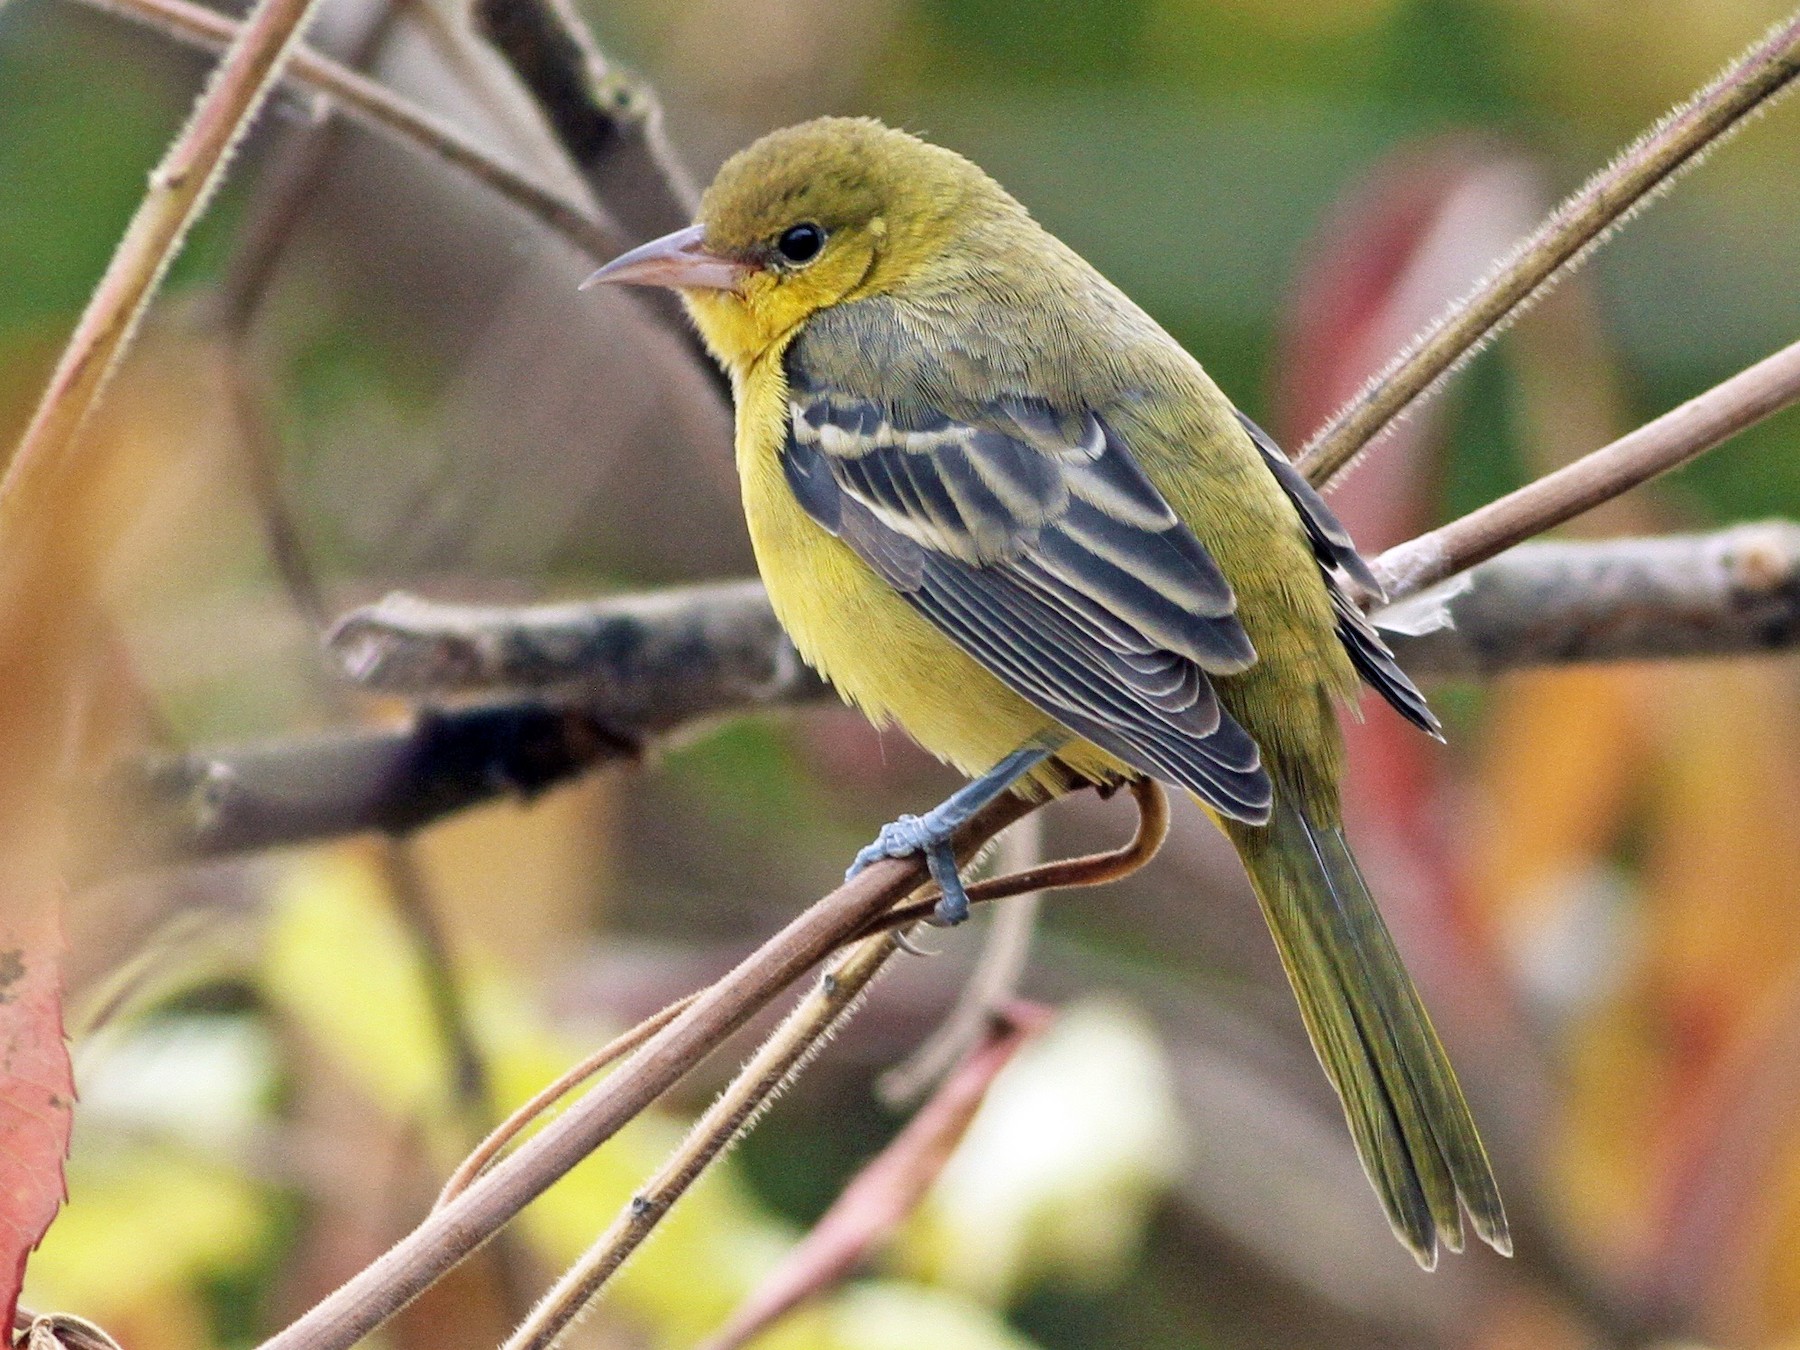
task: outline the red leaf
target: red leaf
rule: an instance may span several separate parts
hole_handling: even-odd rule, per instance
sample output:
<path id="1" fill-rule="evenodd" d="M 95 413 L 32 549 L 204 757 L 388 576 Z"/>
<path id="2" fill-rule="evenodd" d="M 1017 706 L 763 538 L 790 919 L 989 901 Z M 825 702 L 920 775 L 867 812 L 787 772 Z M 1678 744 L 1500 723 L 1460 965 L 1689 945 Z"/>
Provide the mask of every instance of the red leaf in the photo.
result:
<path id="1" fill-rule="evenodd" d="M 11 914 L 0 933 L 0 1299 L 4 1300 L 2 1326 L 12 1326 L 28 1254 L 38 1245 L 66 1195 L 63 1164 L 69 1146 L 74 1092 L 70 1060 L 63 1033 L 58 955 L 60 945 L 52 907 L 42 904 L 36 914 Z"/>
<path id="2" fill-rule="evenodd" d="M 738 1350 L 786 1314 L 844 1279 L 880 1241 L 894 1231 L 922 1200 L 971 1124 L 991 1085 L 1021 1046 L 1049 1024 L 1050 1010 L 1015 999 L 995 1020 L 986 1038 L 971 1050 L 893 1141 L 848 1184 L 836 1202 L 760 1288 L 752 1294 L 704 1350 Z"/>

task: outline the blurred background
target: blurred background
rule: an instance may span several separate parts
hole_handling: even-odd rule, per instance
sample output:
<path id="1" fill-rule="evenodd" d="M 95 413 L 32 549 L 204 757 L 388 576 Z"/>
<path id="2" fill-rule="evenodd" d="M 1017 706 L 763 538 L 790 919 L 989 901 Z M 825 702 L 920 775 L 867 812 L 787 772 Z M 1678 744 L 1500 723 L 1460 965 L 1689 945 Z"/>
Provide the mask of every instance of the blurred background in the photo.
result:
<path id="1" fill-rule="evenodd" d="M 1160 860 L 1128 884 L 1051 901 L 1023 990 L 1059 1013 L 1002 1075 L 938 1188 L 855 1279 L 758 1342 L 787 1350 L 1800 1345 L 1800 667 L 1771 659 L 1537 673 L 1432 690 L 1451 743 L 1430 745 L 1377 705 L 1353 730 L 1352 832 L 1481 1119 L 1515 1223 L 1519 1256 L 1450 1258 L 1428 1278 L 1387 1233 L 1234 861 L 1189 809 Z M 711 977 L 828 885 L 883 819 L 937 800 L 953 780 L 898 737 L 825 708 L 707 728 L 634 768 L 452 820 L 399 847 L 360 841 L 86 884 L 69 899 L 69 1019 L 81 1092 L 67 1206 L 31 1267 L 26 1302 L 94 1317 L 133 1350 L 253 1345 L 405 1232 L 483 1123 L 609 1034 Z M 591 263 L 447 168 L 347 127 L 323 134 L 313 99 L 279 94 L 189 247 L 95 428 L 136 484 L 129 530 L 107 541 L 109 672 L 91 756 L 290 737 L 406 711 L 347 688 L 320 652 L 321 625 L 394 587 L 443 598 L 524 601 L 750 573 L 723 401 L 677 333 L 620 296 L 574 290 Z M 1551 205 L 1783 13 L 1764 0 L 582 0 L 601 47 L 661 92 L 671 142 L 697 182 L 762 131 L 821 113 L 870 113 L 970 154 L 1167 326 L 1290 448 Z M 1763 119 L 1632 227 L 1387 442 L 1333 499 L 1367 551 L 1393 543 L 1601 444 L 1800 333 L 1800 109 Z M 0 433 L 13 438 L 210 59 L 67 0 L 10 0 L 0 22 Z M 873 1086 L 943 1019 L 979 948 L 985 917 L 886 977 L 857 1022 L 668 1223 L 572 1343 L 677 1350 L 715 1330 L 904 1121 Z M 380 1335 L 395 1348 L 495 1344 L 529 1292 L 589 1242 L 742 1056 L 730 1050 L 532 1209 L 515 1238 L 438 1288 Z M 538 118 L 451 0 L 326 0 L 312 39 L 557 181 L 571 182 Z M 1573 528 L 1587 534 L 1649 533 L 1800 512 L 1800 422 L 1790 413 Z M 435 1024 L 419 912 L 436 916 L 468 1004 L 485 1085 L 458 1074 Z M 1061 855 L 1120 835 L 1129 809 L 1081 800 L 1046 813 L 1045 848 Z"/>

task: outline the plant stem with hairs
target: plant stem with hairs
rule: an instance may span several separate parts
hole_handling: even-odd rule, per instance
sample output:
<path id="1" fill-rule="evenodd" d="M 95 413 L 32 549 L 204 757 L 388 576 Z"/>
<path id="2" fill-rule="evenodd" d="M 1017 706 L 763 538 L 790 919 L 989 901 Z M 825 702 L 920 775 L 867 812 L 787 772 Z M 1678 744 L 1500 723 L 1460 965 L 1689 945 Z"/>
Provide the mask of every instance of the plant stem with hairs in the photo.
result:
<path id="1" fill-rule="evenodd" d="M 315 0 L 261 0 L 234 38 L 213 79 L 186 124 L 150 176 L 150 184 L 64 352 L 0 482 L 0 522 L 10 527 L 33 504 L 42 484 L 57 473 L 105 385 L 126 350 L 152 298 L 195 220 L 203 213 L 237 143 L 286 66 Z"/>
<path id="2" fill-rule="evenodd" d="M 565 1173 L 634 1118 L 800 976 L 881 916 L 926 879 L 922 861 L 912 859 L 879 861 L 803 912 L 698 998 L 598 1086 L 446 1205 L 432 1212 L 412 1233 L 283 1331 L 265 1342 L 262 1350 L 347 1350 L 439 1279 Z M 1034 808 L 1010 795 L 989 805 L 959 835 L 959 856 L 966 858 L 1000 830 Z"/>
<path id="3" fill-rule="evenodd" d="M 589 1305 L 593 1298 L 714 1160 L 799 1073 L 824 1040 L 848 1017 L 869 984 L 902 945 L 897 934 L 891 931 L 866 938 L 830 964 L 810 990 L 703 1115 L 662 1168 L 642 1186 L 589 1250 L 561 1277 L 501 1350 L 547 1350 Z"/>
<path id="4" fill-rule="evenodd" d="M 1370 381 L 1312 437 L 1297 459 L 1315 486 L 1329 483 L 1386 429 L 1558 279 L 1580 263 L 1615 228 L 1786 91 L 1800 74 L 1800 12 L 1776 25 L 1694 98 L 1674 111 L 1568 199 L 1528 238 L 1520 243 L 1469 296 L 1452 307 Z"/>

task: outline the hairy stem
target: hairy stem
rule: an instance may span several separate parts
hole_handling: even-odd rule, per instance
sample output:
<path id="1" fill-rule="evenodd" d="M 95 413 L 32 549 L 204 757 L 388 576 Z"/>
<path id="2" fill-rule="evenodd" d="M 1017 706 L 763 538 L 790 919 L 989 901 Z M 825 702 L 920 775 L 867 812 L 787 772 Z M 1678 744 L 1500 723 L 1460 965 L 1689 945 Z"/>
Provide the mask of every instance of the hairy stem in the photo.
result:
<path id="1" fill-rule="evenodd" d="M 1791 86 L 1800 71 L 1800 12 L 1779 23 L 1713 81 L 1592 178 L 1513 251 L 1470 295 L 1450 308 L 1314 434 L 1298 458 L 1301 469 L 1316 486 L 1326 484 L 1351 463 L 1376 437 L 1545 291 L 1550 284 L 1576 266 L 1620 224 Z"/>
<path id="2" fill-rule="evenodd" d="M 603 1082 L 460 1195 L 432 1213 L 411 1234 L 293 1324 L 263 1344 L 263 1350 L 346 1350 L 388 1319 L 488 1239 L 538 1195 L 641 1112 L 784 989 L 919 885 L 925 872 L 918 860 L 889 860 L 875 864 L 804 912 L 701 996 Z M 997 832 L 1034 808 L 1010 795 L 990 805 L 959 835 L 959 855 L 967 857 Z"/>
<path id="3" fill-rule="evenodd" d="M 150 184 L 63 354 L 0 483 L 0 530 L 12 538 L 15 523 L 59 471 L 194 221 L 202 214 L 233 150 L 290 57 L 315 0 L 261 0 L 240 28 L 188 121 L 150 176 Z"/>
<path id="4" fill-rule="evenodd" d="M 576 1320 L 626 1259 L 646 1240 L 674 1204 L 790 1081 L 852 1009 L 869 984 L 901 946 L 891 931 L 868 938 L 834 961 L 703 1115 L 661 1169 L 650 1178 L 591 1247 L 558 1281 L 504 1346 L 502 1350 L 546 1350 Z"/>

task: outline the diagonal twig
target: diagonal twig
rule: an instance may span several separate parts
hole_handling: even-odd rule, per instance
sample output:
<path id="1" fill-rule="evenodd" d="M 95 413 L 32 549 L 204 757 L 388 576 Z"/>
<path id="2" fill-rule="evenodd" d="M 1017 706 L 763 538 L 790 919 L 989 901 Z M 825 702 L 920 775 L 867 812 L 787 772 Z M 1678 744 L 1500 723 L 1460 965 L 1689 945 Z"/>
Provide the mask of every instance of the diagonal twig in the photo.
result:
<path id="1" fill-rule="evenodd" d="M 1800 345 L 1798 341 L 1614 442 L 1451 523 L 1385 552 L 1376 563 L 1376 571 L 1392 598 L 1399 599 L 1464 570 L 1690 460 L 1747 427 L 1800 400 Z"/>
<path id="2" fill-rule="evenodd" d="M 1780 22 L 1686 104 L 1678 108 L 1569 198 L 1471 293 L 1420 335 L 1311 438 L 1297 460 L 1314 485 L 1327 484 L 1388 427 L 1514 318 L 1557 279 L 1576 266 L 1617 227 L 1791 86 L 1800 74 L 1800 12 Z"/>
<path id="3" fill-rule="evenodd" d="M 890 1236 L 923 1201 L 976 1116 L 996 1078 L 1029 1040 L 1042 1032 L 1052 1018 L 1051 1010 L 1013 998 L 991 1009 L 976 1039 L 950 1068 L 932 1095 L 882 1151 L 855 1175 L 819 1221 L 729 1319 L 725 1327 L 705 1342 L 703 1350 L 740 1350 L 795 1309 L 844 1281 L 884 1239 Z"/>
<path id="4" fill-rule="evenodd" d="M 853 1011 L 868 986 L 902 946 L 897 933 L 889 932 L 866 938 L 834 961 L 701 1117 L 675 1152 L 639 1190 L 589 1249 L 562 1275 L 501 1350 L 546 1350 L 590 1305 L 604 1284 L 645 1241 L 672 1207 L 781 1090 L 802 1071 L 813 1053 Z"/>
<path id="5" fill-rule="evenodd" d="M 125 350 L 150 301 L 195 220 L 202 214 L 237 142 L 282 73 L 315 0 L 263 0 L 241 27 L 189 120 L 150 177 L 149 186 L 63 354 L 0 483 L 0 522 L 10 525 L 57 472 Z"/>
<path id="6" fill-rule="evenodd" d="M 881 914 L 849 951 L 838 958 L 696 1124 L 679 1148 L 584 1255 L 558 1281 L 502 1350 L 546 1350 L 591 1303 L 603 1286 L 657 1226 L 672 1206 L 798 1072 L 853 1008 L 860 995 L 893 954 L 906 946 L 901 931 L 932 910 L 937 899 L 931 898 Z M 1168 831 L 1168 802 L 1162 787 L 1146 780 L 1131 786 L 1140 813 L 1133 839 L 1118 850 L 1031 867 L 970 887 L 970 900 L 991 900 L 1054 888 L 1099 885 L 1126 876 L 1153 859 Z"/>
<path id="7" fill-rule="evenodd" d="M 664 133 L 661 107 L 651 86 L 611 64 L 570 0 L 476 0 L 472 12 L 477 29 L 504 59 L 539 110 L 554 137 L 597 202 L 635 243 L 684 227 L 693 221 L 699 197 Z M 639 298 L 678 337 L 717 393 L 730 403 L 730 384 L 688 320 L 677 296 L 660 288 Z"/>
<path id="8" fill-rule="evenodd" d="M 481 1244 L 552 1183 L 644 1109 L 784 989 L 924 881 L 925 869 L 916 859 L 878 862 L 801 914 L 700 997 L 598 1086 L 443 1208 L 434 1211 L 412 1233 L 293 1324 L 263 1344 L 262 1350 L 345 1350 L 387 1320 Z M 958 837 L 959 856 L 965 857 L 1033 807 L 1010 795 L 985 808 Z"/>
<path id="9" fill-rule="evenodd" d="M 691 224 L 698 198 L 688 173 L 666 141 L 660 105 L 651 87 L 609 63 L 583 21 L 565 0 L 477 0 L 472 13 L 479 32 L 500 53 L 525 88 L 573 165 L 598 200 L 634 239 L 647 239 Z"/>
<path id="10" fill-rule="evenodd" d="M 441 1189 L 433 1208 L 440 1208 L 467 1189 L 476 1178 L 488 1171 L 509 1143 L 577 1087 L 633 1051 L 666 1026 L 692 1003 L 698 994 L 689 994 L 667 1005 L 583 1059 L 521 1104 L 458 1165 Z"/>
<path id="11" fill-rule="evenodd" d="M 378 83 L 304 46 L 294 51 L 287 72 L 287 78 L 331 100 L 344 116 L 409 148 L 422 149 L 477 181 L 598 262 L 613 257 L 625 244 L 617 226 L 487 150 L 451 124 L 431 114 Z M 82 0 L 97 9 L 142 23 L 181 41 L 213 50 L 232 41 L 240 27 L 235 21 L 188 0 Z"/>

